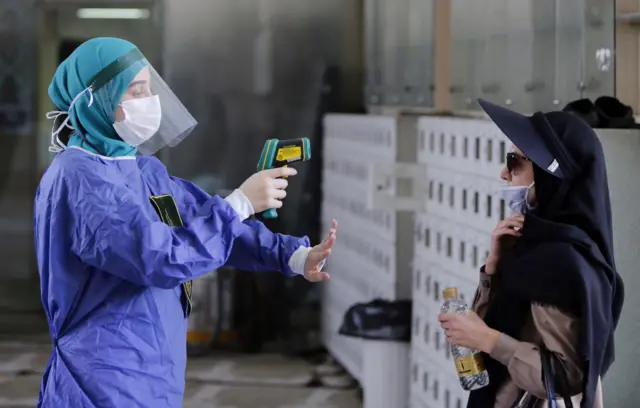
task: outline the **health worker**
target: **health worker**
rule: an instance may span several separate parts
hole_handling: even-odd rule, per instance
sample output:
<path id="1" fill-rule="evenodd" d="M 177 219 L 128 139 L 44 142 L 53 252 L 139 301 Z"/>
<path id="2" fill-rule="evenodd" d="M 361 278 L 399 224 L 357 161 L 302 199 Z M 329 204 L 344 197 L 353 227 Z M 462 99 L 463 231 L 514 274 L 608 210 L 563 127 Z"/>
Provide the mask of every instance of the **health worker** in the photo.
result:
<path id="1" fill-rule="evenodd" d="M 41 296 L 54 346 L 42 380 L 38 408 L 82 407 L 173 408 L 182 407 L 185 382 L 187 320 L 191 310 L 192 281 L 225 265 L 252 271 L 280 270 L 288 276 L 301 275 L 313 282 L 329 279 L 329 275 L 321 270 L 336 238 L 336 221 L 322 244 L 310 248 L 309 239 L 275 234 L 258 221 L 246 220 L 254 213 L 281 207 L 287 183 L 282 177 L 297 174 L 293 168 L 267 170 L 253 175 L 227 198 L 212 197 L 190 182 L 168 175 L 166 167 L 152 155 L 165 146 L 174 146 L 192 132 L 197 123 L 135 45 L 117 38 L 95 38 L 84 43 L 58 67 L 48 92 L 58 110 L 47 115 L 54 120 L 51 150 L 57 154 L 40 182 L 35 201 L 35 240 L 41 285 Z"/>

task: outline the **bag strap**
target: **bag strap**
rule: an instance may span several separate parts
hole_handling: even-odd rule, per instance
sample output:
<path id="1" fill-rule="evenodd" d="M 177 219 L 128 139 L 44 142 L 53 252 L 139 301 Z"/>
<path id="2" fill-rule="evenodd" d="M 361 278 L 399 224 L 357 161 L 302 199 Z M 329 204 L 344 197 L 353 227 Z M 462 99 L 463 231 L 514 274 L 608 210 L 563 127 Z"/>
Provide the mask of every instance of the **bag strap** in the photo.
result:
<path id="1" fill-rule="evenodd" d="M 542 381 L 546 392 L 548 403 L 548 408 L 557 408 L 555 385 L 555 376 L 554 369 L 551 356 L 549 351 L 542 346 L 540 349 L 541 365 Z"/>
<path id="2" fill-rule="evenodd" d="M 574 408 L 568 392 L 568 380 L 563 366 L 556 354 L 548 350 L 545 346 L 540 347 L 541 367 L 541 378 L 547 397 L 548 408 L 557 408 L 557 403 L 556 399 L 557 395 L 556 390 L 562 395 L 566 408 Z M 525 390 L 512 405 L 512 408 L 534 408 L 538 406 L 541 400 Z"/>
<path id="3" fill-rule="evenodd" d="M 562 364 L 556 354 L 550 351 L 544 347 L 540 347 L 541 362 L 542 368 L 542 380 L 547 394 L 548 404 L 548 408 L 557 408 L 556 395 L 557 397 L 556 388 L 563 397 L 566 408 L 573 408 L 573 406 L 569 393 L 567 376 Z"/>

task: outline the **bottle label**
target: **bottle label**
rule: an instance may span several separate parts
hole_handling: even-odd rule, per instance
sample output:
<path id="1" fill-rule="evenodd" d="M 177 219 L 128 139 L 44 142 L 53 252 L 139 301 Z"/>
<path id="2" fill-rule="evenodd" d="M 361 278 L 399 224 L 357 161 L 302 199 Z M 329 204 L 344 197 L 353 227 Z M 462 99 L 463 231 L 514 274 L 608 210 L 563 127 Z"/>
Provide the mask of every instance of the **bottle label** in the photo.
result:
<path id="1" fill-rule="evenodd" d="M 473 355 L 457 358 L 455 361 L 457 372 L 460 377 L 473 376 L 480 373 L 484 371 L 485 369 L 480 353 L 474 353 Z"/>

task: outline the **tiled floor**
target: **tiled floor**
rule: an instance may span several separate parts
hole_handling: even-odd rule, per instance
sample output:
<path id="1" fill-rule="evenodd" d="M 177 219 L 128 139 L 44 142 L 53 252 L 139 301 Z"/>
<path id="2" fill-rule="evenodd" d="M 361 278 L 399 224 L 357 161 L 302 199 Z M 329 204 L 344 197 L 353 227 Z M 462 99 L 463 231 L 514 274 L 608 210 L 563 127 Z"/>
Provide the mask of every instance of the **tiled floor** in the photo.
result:
<path id="1" fill-rule="evenodd" d="M 360 408 L 356 390 L 338 390 L 326 388 L 309 388 L 305 386 L 313 379 L 313 367 L 303 361 L 289 359 L 276 355 L 232 355 L 194 359 L 189 362 L 187 373 L 187 385 L 184 408 L 346 408 Z M 48 360 L 50 347 L 44 340 L 33 340 L 14 342 L 0 342 L 0 407 L 5 408 L 35 407 L 42 372 Z"/>

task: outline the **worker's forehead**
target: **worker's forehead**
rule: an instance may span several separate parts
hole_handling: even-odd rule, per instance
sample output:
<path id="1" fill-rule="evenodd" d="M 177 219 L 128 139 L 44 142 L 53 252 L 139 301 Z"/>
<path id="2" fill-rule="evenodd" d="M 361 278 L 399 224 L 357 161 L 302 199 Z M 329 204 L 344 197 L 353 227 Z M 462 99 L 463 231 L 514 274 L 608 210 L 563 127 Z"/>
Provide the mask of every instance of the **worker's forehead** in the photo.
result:
<path id="1" fill-rule="evenodd" d="M 131 83 L 142 82 L 149 82 L 151 77 L 151 75 L 150 71 L 148 67 L 144 67 L 134 78 Z"/>

